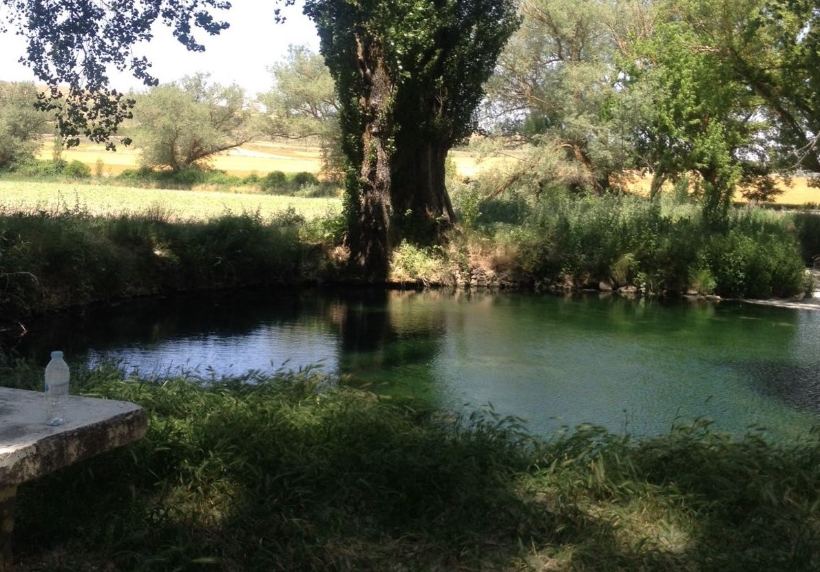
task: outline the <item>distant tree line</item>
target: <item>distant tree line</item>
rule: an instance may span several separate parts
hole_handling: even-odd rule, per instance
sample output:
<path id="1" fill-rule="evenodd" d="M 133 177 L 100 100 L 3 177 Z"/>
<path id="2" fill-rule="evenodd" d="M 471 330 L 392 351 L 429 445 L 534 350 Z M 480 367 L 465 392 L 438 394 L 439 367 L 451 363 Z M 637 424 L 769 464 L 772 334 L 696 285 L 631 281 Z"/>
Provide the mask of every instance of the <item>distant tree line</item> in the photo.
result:
<path id="1" fill-rule="evenodd" d="M 188 76 L 176 82 L 155 86 L 142 93 L 129 94 L 134 101 L 131 117 L 125 121 L 121 129 L 130 144 L 140 150 L 143 166 L 174 171 L 207 167 L 214 155 L 260 138 L 297 140 L 309 139 L 321 146 L 324 172 L 328 178 L 338 177 L 343 168 L 341 155 L 338 104 L 332 80 L 321 56 L 301 46 L 291 46 L 285 58 L 270 67 L 273 83 L 269 91 L 253 99 L 238 85 L 225 86 L 212 82 L 207 74 Z M 0 82 L 0 170 L 32 160 L 44 136 L 54 134 L 56 126 L 51 114 L 36 108 L 39 90 L 30 82 Z"/>

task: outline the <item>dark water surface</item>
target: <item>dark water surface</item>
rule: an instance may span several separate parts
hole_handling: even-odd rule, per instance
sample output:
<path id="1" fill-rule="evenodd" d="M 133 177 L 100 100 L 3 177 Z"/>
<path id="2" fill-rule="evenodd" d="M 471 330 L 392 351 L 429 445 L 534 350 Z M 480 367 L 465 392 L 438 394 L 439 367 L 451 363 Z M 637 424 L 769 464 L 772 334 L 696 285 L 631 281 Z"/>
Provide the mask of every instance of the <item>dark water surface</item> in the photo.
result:
<path id="1" fill-rule="evenodd" d="M 290 369 L 320 362 L 326 371 L 343 376 L 344 382 L 395 395 L 414 395 L 448 408 L 475 407 L 491 403 L 498 412 L 523 417 L 533 431 L 543 432 L 587 422 L 638 435 L 664 434 L 676 421 L 707 417 L 723 430 L 738 432 L 757 424 L 780 436 L 799 435 L 820 422 L 820 313 L 728 303 L 715 305 L 582 297 L 569 299 L 523 294 L 456 294 L 436 292 L 292 292 L 274 291 L 135 302 L 112 308 L 89 308 L 81 314 L 63 314 L 35 324 L 20 350 L 45 363 L 49 349 L 65 349 L 69 362 L 94 364 L 107 359 L 119 360 L 124 368 L 150 374 L 195 369 L 204 375 L 211 367 L 216 374 L 240 374 L 252 369 L 272 372 L 284 364 Z"/>

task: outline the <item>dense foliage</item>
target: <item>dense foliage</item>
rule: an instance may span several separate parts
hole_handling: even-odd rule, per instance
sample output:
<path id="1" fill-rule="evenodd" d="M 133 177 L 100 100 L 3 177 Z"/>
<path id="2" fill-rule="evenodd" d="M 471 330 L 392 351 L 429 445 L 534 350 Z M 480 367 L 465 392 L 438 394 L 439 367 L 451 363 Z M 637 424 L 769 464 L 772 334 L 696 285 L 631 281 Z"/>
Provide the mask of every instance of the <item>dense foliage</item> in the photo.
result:
<path id="1" fill-rule="evenodd" d="M 226 86 L 211 83 L 205 74 L 187 77 L 176 83 L 155 87 L 147 93 L 138 97 L 134 115 L 137 124 L 133 135 L 136 146 L 142 150 L 142 162 L 148 167 L 166 167 L 175 172 L 207 164 L 207 160 L 217 153 L 237 147 L 250 140 L 254 134 L 243 90 L 236 85 Z"/>
<path id="2" fill-rule="evenodd" d="M 728 73 L 726 77 L 741 82 L 763 101 L 760 111 L 770 123 L 768 150 L 771 159 L 782 169 L 800 168 L 820 173 L 820 64 L 820 10 L 813 0 L 713 0 L 708 2 L 671 3 L 675 14 L 696 32 L 701 40 L 700 49 L 712 53 L 723 62 Z"/>
<path id="3" fill-rule="evenodd" d="M 816 91 L 812 87 L 820 59 L 815 38 L 817 13 L 804 2 L 766 2 L 762 0 L 711 0 L 707 2 L 669 2 L 528 0 L 522 3 L 523 24 L 501 56 L 498 70 L 490 85 L 486 121 L 502 134 L 516 134 L 538 148 L 521 166 L 521 170 L 536 170 L 543 154 L 566 166 L 543 173 L 545 184 L 561 183 L 572 188 L 598 191 L 624 190 L 635 173 L 652 175 L 651 196 L 656 198 L 666 183 L 700 198 L 707 224 L 715 230 L 725 223 L 729 205 L 739 190 L 752 200 L 768 200 L 778 192 L 772 173 L 802 168 L 816 169 Z"/>
<path id="4" fill-rule="evenodd" d="M 40 144 L 38 137 L 47 125 L 47 118 L 45 114 L 34 109 L 33 104 L 36 99 L 37 92 L 34 84 L 0 82 L 0 169 L 7 169 L 31 160 Z"/>
<path id="5" fill-rule="evenodd" d="M 113 147 L 112 137 L 122 122 L 130 117 L 133 100 L 109 86 L 109 66 L 130 72 L 147 85 L 155 85 L 158 81 L 149 73 L 150 63 L 146 58 L 136 56 L 133 51 L 135 44 L 153 38 L 155 22 L 170 27 L 175 37 L 189 50 L 201 51 L 205 48 L 196 40 L 195 31 L 216 34 L 227 28 L 227 24 L 214 18 L 213 14 L 230 7 L 228 2 L 218 0 L 1 0 L 7 22 L 0 22 L 0 33 L 9 28 L 25 37 L 27 50 L 22 60 L 50 90 L 40 98 L 39 107 L 55 113 L 59 131 L 71 145 L 79 144 L 81 136 Z"/>
<path id="6" fill-rule="evenodd" d="M 259 96 L 259 101 L 264 107 L 259 131 L 268 138 L 303 139 L 309 138 L 318 140 L 322 151 L 322 171 L 326 178 L 336 180 L 343 176 L 345 166 L 341 148 L 341 135 L 338 115 L 339 105 L 333 80 L 321 55 L 312 52 L 305 46 L 290 46 L 286 57 L 271 67 L 274 84 L 270 91 Z"/>
<path id="7" fill-rule="evenodd" d="M 169 222 L 159 209 L 154 214 L 111 217 L 93 217 L 77 208 L 50 212 L 41 210 L 22 214 L 0 214 L 0 312 L 3 322 L 46 310 L 98 301 L 173 292 L 267 284 L 293 283 L 297 281 L 306 251 L 299 241 L 297 229 L 305 220 L 288 211 L 268 223 L 253 215 L 227 216 L 207 222 Z"/>
<path id="8" fill-rule="evenodd" d="M 393 255 L 392 277 L 398 281 L 443 284 L 469 283 L 478 274 L 491 286 L 527 284 L 559 292 L 586 289 L 618 290 L 649 295 L 690 294 L 748 298 L 801 295 L 809 287 L 802 252 L 815 248 L 818 238 L 817 216 L 784 214 L 753 208 L 730 209 L 722 232 L 706 232 L 702 210 L 689 201 L 677 203 L 670 199 L 651 201 L 636 197 L 607 195 L 578 195 L 557 187 L 532 198 L 525 184 L 497 199 L 483 200 L 487 192 L 481 181 L 455 188 L 454 200 L 465 224 L 465 233 L 444 248 L 418 249 L 403 245 Z"/>

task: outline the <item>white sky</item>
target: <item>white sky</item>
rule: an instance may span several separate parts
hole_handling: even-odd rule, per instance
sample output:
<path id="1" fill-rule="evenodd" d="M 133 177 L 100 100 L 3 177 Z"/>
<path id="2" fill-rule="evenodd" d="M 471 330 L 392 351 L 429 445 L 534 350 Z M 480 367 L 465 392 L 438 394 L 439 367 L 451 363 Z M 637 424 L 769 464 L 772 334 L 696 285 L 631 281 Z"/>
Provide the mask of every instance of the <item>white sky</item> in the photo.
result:
<path id="1" fill-rule="evenodd" d="M 302 13 L 300 3 L 283 11 L 288 20 L 283 24 L 276 24 L 273 15 L 274 3 L 270 1 L 252 0 L 234 0 L 232 8 L 222 18 L 230 23 L 229 29 L 214 37 L 201 32 L 196 38 L 207 47 L 205 52 L 189 52 L 174 38 L 169 30 L 161 26 L 156 27 L 154 38 L 150 43 L 140 45 L 135 52 L 139 55 L 146 55 L 153 65 L 151 73 L 162 82 L 170 82 L 197 72 L 209 72 L 214 81 L 225 84 L 236 83 L 245 88 L 250 95 L 270 89 L 272 82 L 266 68 L 283 57 L 290 44 L 306 45 L 317 52 L 319 41 L 314 26 Z M 0 35 L 0 80 L 13 81 L 35 80 L 33 74 L 17 60 L 25 54 L 24 43 L 10 31 Z M 112 86 L 120 90 L 141 89 L 142 84 L 127 74 L 111 73 Z M 0 8 L 0 18 L 4 14 Z"/>

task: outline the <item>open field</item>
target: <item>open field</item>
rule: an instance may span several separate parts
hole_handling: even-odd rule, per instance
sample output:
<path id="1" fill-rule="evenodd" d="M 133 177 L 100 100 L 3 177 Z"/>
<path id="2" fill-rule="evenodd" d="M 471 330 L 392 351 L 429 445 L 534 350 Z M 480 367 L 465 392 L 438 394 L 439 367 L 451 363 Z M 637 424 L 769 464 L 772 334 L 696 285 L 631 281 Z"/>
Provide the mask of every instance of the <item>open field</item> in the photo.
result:
<path id="1" fill-rule="evenodd" d="M 142 214 L 148 212 L 160 212 L 174 220 L 206 220 L 230 213 L 235 214 L 259 212 L 263 219 L 268 219 L 272 216 L 291 207 L 308 219 L 340 210 L 340 200 L 333 198 L 303 198 L 249 193 L 245 194 L 207 191 L 163 190 L 89 184 L 0 181 L 0 210 L 17 211 L 51 211 L 77 207 L 92 215 Z"/>
<path id="2" fill-rule="evenodd" d="M 287 173 L 305 172 L 318 173 L 321 167 L 320 149 L 316 146 L 287 142 L 256 141 L 218 155 L 211 163 L 212 168 L 224 171 L 231 175 L 244 176 L 255 174 L 263 175 L 272 171 L 281 171 Z M 102 161 L 102 174 L 106 176 L 118 175 L 127 169 L 133 169 L 139 167 L 139 151 L 134 148 L 121 147 L 115 152 L 106 151 L 102 145 L 83 144 L 76 148 L 63 151 L 63 158 L 69 161 L 78 160 L 88 165 L 95 171 L 98 161 Z M 484 172 L 502 168 L 514 159 L 506 157 L 480 158 L 477 154 L 464 149 L 457 149 L 450 152 L 459 176 L 474 177 Z M 785 193 L 776 198 L 776 204 L 799 205 L 810 203 L 820 203 L 820 188 L 809 188 L 807 178 L 795 177 L 788 183 L 780 181 Z M 648 191 L 650 181 L 647 176 L 636 180 L 633 185 L 637 192 Z M 39 155 L 40 159 L 51 159 L 51 144 L 47 141 L 42 147 Z M 736 200 L 743 201 L 739 195 Z"/>
<path id="3" fill-rule="evenodd" d="M 287 142 L 255 141 L 216 156 L 210 165 L 216 169 L 226 171 L 229 175 L 246 176 L 254 173 L 261 175 L 274 171 L 289 173 L 305 172 L 318 173 L 321 168 L 321 158 L 319 146 Z M 102 162 L 102 174 L 106 176 L 115 176 L 128 169 L 138 168 L 140 161 L 140 153 L 136 148 L 119 146 L 115 152 L 106 151 L 104 145 L 85 143 L 75 148 L 63 150 L 62 157 L 68 161 L 78 160 L 95 170 L 98 161 Z M 451 152 L 459 175 L 472 177 L 483 171 L 495 168 L 510 160 L 502 157 L 491 158 L 480 161 L 475 154 L 464 150 L 456 150 Z M 52 147 L 50 139 L 45 141 L 37 157 L 42 160 L 50 160 L 52 156 Z"/>
<path id="4" fill-rule="evenodd" d="M 809 179 L 802 177 L 794 177 L 789 180 L 778 178 L 778 187 L 784 190 L 784 193 L 775 198 L 774 203 L 782 205 L 793 205 L 820 204 L 820 188 L 813 188 L 809 186 Z M 638 177 L 634 180 L 628 183 L 630 190 L 644 196 L 648 196 L 650 188 L 651 179 L 648 175 L 643 177 Z M 735 196 L 735 201 L 740 202 L 746 202 L 739 191 Z M 664 186 L 664 192 L 672 190 L 672 184 L 667 182 Z"/>
<path id="5" fill-rule="evenodd" d="M 286 173 L 307 172 L 317 173 L 321 168 L 320 152 L 318 147 L 268 142 L 254 142 L 218 155 L 211 164 L 213 168 L 225 171 L 232 175 L 245 176 L 255 173 L 262 175 L 272 171 L 281 171 Z M 78 160 L 95 169 L 98 161 L 102 161 L 103 167 L 102 174 L 106 176 L 117 175 L 128 169 L 138 168 L 140 161 L 140 152 L 133 147 L 118 146 L 116 152 L 106 151 L 104 145 L 83 144 L 78 147 L 64 150 L 61 155 L 66 161 Z M 48 160 L 52 159 L 52 146 L 48 140 L 40 150 L 38 158 Z"/>

